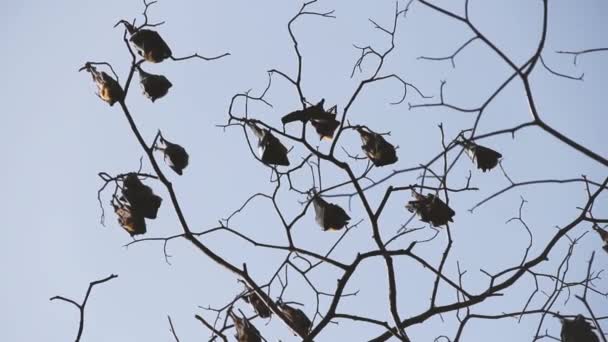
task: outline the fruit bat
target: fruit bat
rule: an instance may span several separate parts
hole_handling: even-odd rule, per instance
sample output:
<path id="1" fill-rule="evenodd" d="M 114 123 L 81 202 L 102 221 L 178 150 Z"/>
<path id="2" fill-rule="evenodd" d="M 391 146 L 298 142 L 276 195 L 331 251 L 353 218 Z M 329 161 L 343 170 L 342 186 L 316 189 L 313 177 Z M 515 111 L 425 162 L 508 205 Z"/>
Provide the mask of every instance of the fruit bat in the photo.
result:
<path id="1" fill-rule="evenodd" d="M 315 212 L 315 221 L 322 227 L 324 231 L 331 230 L 329 231 L 339 230 L 346 226 L 350 218 L 342 208 L 335 204 L 326 202 L 315 192 L 313 192 L 313 199 L 312 199 Z"/>
<path id="2" fill-rule="evenodd" d="M 86 65 L 82 70 L 86 69 L 91 74 L 93 79 L 97 86 L 98 90 L 97 96 L 101 99 L 106 102 L 112 107 L 116 102 L 121 101 L 124 97 L 124 93 L 119 83 L 105 72 L 99 72 L 95 67 L 90 65 Z"/>
<path id="3" fill-rule="evenodd" d="M 120 201 L 116 200 L 117 201 L 111 201 L 115 212 L 118 217 L 118 222 L 121 226 L 124 229 L 132 236 L 146 233 L 146 225 L 144 217 L 138 212 L 131 207 Z"/>
<path id="4" fill-rule="evenodd" d="M 268 165 L 281 165 L 286 166 L 290 165 L 287 155 L 287 148 L 267 129 L 262 129 L 252 123 L 248 123 L 249 126 L 258 139 L 258 151 L 261 161 Z"/>
<path id="5" fill-rule="evenodd" d="M 169 47 L 159 34 L 155 31 L 147 29 L 138 29 L 129 23 L 121 19 L 115 26 L 123 23 L 130 35 L 130 41 L 136 49 L 138 54 L 143 57 L 146 61 L 154 63 L 159 63 L 166 59 L 171 57 L 172 53 Z"/>
<path id="6" fill-rule="evenodd" d="M 165 147 L 154 147 L 158 150 L 162 151 L 164 154 L 164 159 L 171 169 L 172 169 L 179 175 L 183 175 L 183 170 L 188 166 L 189 160 L 189 156 L 185 149 L 181 146 L 177 144 L 172 143 L 168 141 L 161 136 L 160 141 Z"/>
<path id="7" fill-rule="evenodd" d="M 259 295 L 247 286 L 247 290 L 250 291 L 248 294 L 243 297 L 243 300 L 251 305 L 256 313 L 262 318 L 268 318 L 271 316 L 272 312 L 259 296 Z"/>
<path id="8" fill-rule="evenodd" d="M 419 216 L 421 221 L 429 223 L 436 227 L 447 224 L 448 222 L 453 222 L 454 211 L 438 197 L 430 193 L 425 196 L 414 191 L 411 191 L 415 199 L 408 202 L 406 207 L 410 212 L 414 212 Z"/>
<path id="9" fill-rule="evenodd" d="M 458 141 L 465 149 L 466 154 L 470 157 L 471 160 L 477 164 L 477 168 L 485 172 L 492 169 L 497 165 L 499 160 L 502 156 L 500 153 L 491 149 L 474 143 L 470 141 Z"/>
<path id="10" fill-rule="evenodd" d="M 324 98 L 320 102 L 315 105 L 306 108 L 302 110 L 297 110 L 286 115 L 281 119 L 284 125 L 291 122 L 300 121 L 304 124 L 309 121 L 319 135 L 321 140 L 322 139 L 332 140 L 335 131 L 340 124 L 340 122 L 336 120 L 336 105 L 327 111 L 323 108 L 324 102 Z"/>
<path id="11" fill-rule="evenodd" d="M 286 304 L 282 303 L 278 303 L 277 306 L 286 317 L 287 318 L 287 322 L 290 327 L 295 335 L 306 336 L 309 332 L 311 328 L 312 324 L 308 317 L 306 316 L 304 312 L 299 309 L 294 308 Z"/>
<path id="12" fill-rule="evenodd" d="M 561 342 L 599 342 L 598 336 L 592 331 L 593 327 L 587 322 L 583 316 L 579 314 L 572 320 L 565 319 L 561 319 L 562 326 L 561 333 Z"/>
<path id="13" fill-rule="evenodd" d="M 158 99 L 166 95 L 168 91 L 172 86 L 172 84 L 166 77 L 162 75 L 158 75 L 150 74 L 138 67 L 139 74 L 140 78 L 140 83 L 143 89 L 143 94 L 147 97 L 153 102 Z"/>
<path id="14" fill-rule="evenodd" d="M 395 147 L 384 139 L 382 135 L 376 133 L 362 127 L 358 127 L 357 130 L 361 137 L 363 145 L 361 147 L 364 152 L 374 165 L 378 167 L 392 164 L 398 161 L 396 153 Z"/>
<path id="15" fill-rule="evenodd" d="M 146 218 L 155 219 L 159 208 L 162 202 L 162 198 L 154 194 L 151 188 L 143 184 L 139 179 L 135 173 L 130 173 L 124 178 L 123 183 L 122 195 L 134 210 L 140 213 Z"/>
<path id="16" fill-rule="evenodd" d="M 238 342 L 260 342 L 262 341 L 260 333 L 255 326 L 254 326 L 245 318 L 240 318 L 235 315 L 231 310 L 229 314 L 233 321 L 236 331 L 235 339 L 236 338 Z"/>
<path id="17" fill-rule="evenodd" d="M 597 232 L 604 243 L 603 249 L 607 252 L 608 252 L 608 231 L 605 230 L 596 226 L 594 226 L 594 228 Z"/>

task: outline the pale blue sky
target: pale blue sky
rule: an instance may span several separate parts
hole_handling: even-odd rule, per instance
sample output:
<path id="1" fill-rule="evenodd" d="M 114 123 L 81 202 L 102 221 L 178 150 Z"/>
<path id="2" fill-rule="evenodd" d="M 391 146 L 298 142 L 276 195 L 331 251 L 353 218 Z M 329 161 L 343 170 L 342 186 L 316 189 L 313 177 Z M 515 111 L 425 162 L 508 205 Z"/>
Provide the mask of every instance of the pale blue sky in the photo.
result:
<path id="1" fill-rule="evenodd" d="M 171 267 L 164 262 L 162 243 L 146 243 L 124 248 L 131 239 L 117 224 L 105 196 L 107 227 L 101 227 L 96 193 L 101 183 L 96 173 L 103 171 L 113 174 L 136 170 L 142 153 L 118 106 L 110 107 L 97 99 L 88 74 L 76 72 L 86 60 L 111 62 L 124 81 L 131 60 L 122 40 L 122 29 L 111 28 L 119 18 L 131 19 L 143 9 L 140 0 L 83 1 L 23 0 L 0 3 L 0 39 L 3 43 L 0 90 L 3 102 L 0 141 L 5 148 L 5 162 L 0 171 L 3 238 L 0 291 L 0 341 L 70 341 L 75 336 L 78 318 L 74 307 L 47 299 L 58 294 L 80 300 L 89 282 L 116 272 L 120 277 L 95 289 L 87 308 L 83 341 L 170 341 L 166 315 L 171 314 L 182 342 L 205 340 L 209 333 L 193 316 L 206 313 L 196 306 L 221 306 L 242 289 L 235 277 L 217 266 L 184 241 L 170 242 Z M 168 171 L 193 230 L 209 228 L 238 207 L 252 192 L 271 192 L 267 170 L 251 157 L 240 130 L 215 128 L 226 121 L 230 97 L 237 92 L 265 89 L 268 68 L 276 68 L 294 76 L 296 60 L 285 24 L 300 9 L 300 1 L 227 1 L 163 0 L 149 10 L 152 21 L 167 21 L 159 30 L 177 57 L 195 53 L 214 55 L 228 51 L 233 55 L 216 62 L 187 61 L 147 65 L 146 71 L 165 74 L 174 85 L 167 96 L 152 105 L 134 84 L 127 102 L 148 142 L 159 129 L 190 152 L 191 163 L 181 178 Z M 582 184 L 536 186 L 512 191 L 472 213 L 465 211 L 481 199 L 508 184 L 498 169 L 482 175 L 464 158 L 450 177 L 453 187 L 462 187 L 469 170 L 473 169 L 473 184 L 482 190 L 450 196 L 455 211 L 454 246 L 445 272 L 455 278 L 457 259 L 468 272 L 463 281 L 475 293 L 487 284 L 480 268 L 493 272 L 518 263 L 527 243 L 525 231 L 517 224 L 504 222 L 516 214 L 521 195 L 529 201 L 523 214 L 535 233 L 534 257 L 557 226 L 569 223 L 586 197 Z M 605 129 L 608 125 L 604 103 L 608 77 L 608 53 L 580 56 L 578 66 L 554 51 L 608 46 L 608 3 L 600 0 L 550 0 L 548 38 L 543 58 L 554 69 L 571 74 L 585 73 L 584 83 L 556 77 L 539 66 L 532 75 L 532 88 L 540 113 L 549 124 L 603 156 L 608 156 Z M 472 44 L 456 57 L 456 69 L 447 62 L 417 61 L 417 56 L 448 56 L 472 35 L 466 27 L 415 2 L 406 20 L 400 19 L 394 54 L 387 60 L 386 73 L 396 73 L 437 99 L 440 80 L 446 80 L 445 101 L 465 107 L 479 106 L 510 73 L 508 67 L 480 41 Z M 367 19 L 390 26 L 394 1 L 319 1 L 314 10 L 335 10 L 336 20 L 304 16 L 294 26 L 304 57 L 303 90 L 312 103 L 322 97 L 342 110 L 360 78 L 348 79 L 359 53 L 351 44 L 386 48 L 388 41 Z M 390 141 L 399 146 L 397 165 L 374 171 L 377 179 L 393 170 L 417 165 L 440 151 L 438 123 L 442 122 L 449 138 L 470 125 L 475 116 L 444 109 L 407 109 L 423 100 L 411 91 L 402 105 L 388 105 L 402 95 L 399 83 L 389 81 L 367 88 L 353 106 L 348 119 L 382 131 L 392 131 Z M 504 135 L 486 141 L 503 154 L 505 167 L 515 181 L 586 176 L 598 181 L 607 174 L 606 168 L 580 155 L 536 128 L 519 132 L 514 140 Z M 527 59 L 536 46 L 540 30 L 541 2 L 520 0 L 471 0 L 471 17 L 477 26 L 517 63 Z M 339 309 L 390 321 L 386 305 L 384 263 L 380 259 L 363 264 L 347 288 L 361 291 L 359 296 L 345 299 Z M 252 275 L 262 283 L 279 260 L 279 254 L 258 250 L 223 233 L 202 239 L 207 245 L 237 265 L 247 260 Z M 480 132 L 488 132 L 530 120 L 521 82 L 513 82 L 490 104 L 480 124 Z M 424 310 L 433 280 L 430 273 L 406 259 L 397 260 L 400 311 L 403 318 Z M 234 228 L 264 241 L 282 243 L 284 234 L 267 202 L 259 201 L 231 222 Z M 465 332 L 464 341 L 529 341 L 537 322 L 531 318 L 518 325 L 511 320 L 472 323 Z M 273 108 L 254 107 L 251 114 L 280 127 L 280 117 L 298 105 L 297 93 L 288 83 L 277 77 L 268 95 Z M 300 245 L 322 253 L 338 235 L 320 232 L 310 211 L 293 232 Z M 373 327 L 342 322 L 328 327 L 318 341 L 367 340 L 381 333 Z M 588 234 L 577 248 L 569 279 L 580 279 L 592 250 L 597 250 L 596 269 L 606 265 L 607 258 L 594 234 Z M 532 284 L 528 277 L 501 299 L 480 305 L 478 313 L 521 309 Z M 374 248 L 369 225 L 363 224 L 351 233 L 334 256 L 349 263 L 357 252 Z M 431 341 L 439 335 L 454 336 L 456 320 L 451 314 L 408 330 L 414 341 Z M 389 238 L 409 216 L 404 207 L 410 193 L 392 196 L 380 230 Z M 148 236 L 168 236 L 181 231 L 167 199 L 156 220 L 148 223 Z M 314 296 L 294 273 L 286 297 L 306 304 L 304 310 L 312 317 Z M 271 324 L 255 323 L 269 341 L 295 340 L 283 325 L 272 319 Z M 436 265 L 447 237 L 443 231 L 438 238 L 417 251 Z M 328 266 L 312 276 L 323 290 L 332 293 L 337 274 Z M 415 184 L 417 173 L 394 178 L 369 195 L 375 207 L 385 186 Z M 283 208 L 289 217 L 300 209 L 296 197 L 284 193 Z M 340 143 L 354 153 L 359 152 L 359 137 L 345 132 Z M 433 234 L 428 227 L 393 247 L 402 247 Z M 354 199 L 349 213 L 354 222 L 365 217 L 359 202 Z M 606 299 L 592 298 L 597 314 L 608 315 Z M 577 314 L 583 307 L 574 298 L 559 310 Z M 345 177 L 327 166 L 324 184 Z M 563 240 L 555 251 L 552 271 L 568 246 Z M 454 291 L 441 287 L 440 302 L 454 301 Z M 462 1 L 436 1 L 440 5 L 460 12 Z M 605 195 L 595 214 L 608 214 Z M 304 172 L 297 182 L 308 188 L 310 177 Z M 557 337 L 558 326 L 552 318 L 547 327 Z M 289 157 L 296 162 L 304 151 L 295 149 Z M 580 225 L 573 235 L 589 230 L 589 225 Z M 595 286 L 608 290 L 608 281 L 601 280 Z M 347 198 L 331 199 L 347 208 Z M 156 192 L 168 199 L 159 185 L 152 184 Z M 369 71 L 374 62 L 364 63 Z"/>

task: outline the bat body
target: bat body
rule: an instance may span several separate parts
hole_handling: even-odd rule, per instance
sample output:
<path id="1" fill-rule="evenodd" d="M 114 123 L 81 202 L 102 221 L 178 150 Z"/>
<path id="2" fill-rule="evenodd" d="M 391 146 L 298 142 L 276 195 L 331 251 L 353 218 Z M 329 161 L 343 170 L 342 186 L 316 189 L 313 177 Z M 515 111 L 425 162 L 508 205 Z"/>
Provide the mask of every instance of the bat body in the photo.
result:
<path id="1" fill-rule="evenodd" d="M 604 243 L 603 249 L 607 252 L 608 252 L 608 231 L 605 230 L 596 226 L 594 226 L 594 228 L 599 235 L 601 239 Z"/>
<path id="2" fill-rule="evenodd" d="M 153 63 L 159 63 L 172 56 L 172 52 L 167 44 L 157 32 L 149 29 L 137 29 L 127 22 L 121 19 L 117 25 L 121 23 L 124 24 L 130 35 L 130 41 L 137 51 L 137 53 L 147 61 Z"/>
<path id="3" fill-rule="evenodd" d="M 87 64 L 79 70 L 87 70 L 91 74 L 92 78 L 96 85 L 98 90 L 97 95 L 98 97 L 112 106 L 117 102 L 123 100 L 124 96 L 123 90 L 118 82 L 106 73 L 102 71 L 100 72 L 92 65 Z"/>
<path id="4" fill-rule="evenodd" d="M 171 169 L 175 171 L 178 175 L 182 175 L 184 169 L 188 166 L 189 162 L 189 156 L 185 149 L 181 146 L 177 144 L 172 143 L 168 141 L 161 136 L 161 142 L 165 147 L 154 147 L 158 150 L 162 151 L 164 154 L 164 159 Z"/>
<path id="5" fill-rule="evenodd" d="M 312 324 L 308 317 L 306 316 L 304 312 L 299 309 L 294 308 L 281 302 L 278 306 L 281 311 L 286 317 L 289 325 L 295 335 L 307 336 L 311 328 Z"/>
<path id="6" fill-rule="evenodd" d="M 319 195 L 315 195 L 313 199 L 313 204 L 315 211 L 315 218 L 317 223 L 322 227 L 324 231 L 329 231 L 339 230 L 345 227 L 350 219 L 349 215 L 339 206 L 333 203 L 329 203 L 322 199 Z"/>
<path id="7" fill-rule="evenodd" d="M 271 316 L 272 312 L 268 307 L 262 300 L 255 292 L 251 291 L 251 292 L 243 297 L 244 300 L 251 305 L 256 313 L 262 318 L 268 318 Z M 248 290 L 250 290 L 249 287 Z"/>
<path id="8" fill-rule="evenodd" d="M 143 94 L 147 97 L 153 102 L 167 94 L 169 90 L 172 86 L 172 84 L 166 77 L 162 75 L 158 75 L 150 74 L 146 72 L 139 68 L 140 82 L 141 86 L 143 90 Z"/>
<path id="9" fill-rule="evenodd" d="M 562 320 L 561 338 L 562 342 L 599 342 L 599 338 L 593 331 L 593 327 L 587 322 L 583 316 L 579 314 L 573 320 L 563 319 Z"/>
<path id="10" fill-rule="evenodd" d="M 234 323 L 235 329 L 236 329 L 236 333 L 235 337 L 238 342 L 261 342 L 262 340 L 260 333 L 255 326 L 254 326 L 245 318 L 240 318 L 235 315 L 231 310 L 230 315 Z"/>
<path id="11" fill-rule="evenodd" d="M 472 161 L 476 163 L 478 169 L 480 169 L 485 172 L 494 168 L 498 163 L 502 155 L 498 152 L 491 149 L 474 143 L 469 141 L 462 141 L 458 142 L 465 147 L 465 151 Z"/>
<path id="12" fill-rule="evenodd" d="M 415 212 L 419 217 L 421 221 L 429 223 L 436 227 L 447 224 L 449 222 L 453 222 L 454 211 L 438 197 L 430 193 L 424 196 L 414 191 L 413 190 L 414 200 L 408 202 L 406 208 L 411 212 Z"/>
<path id="13" fill-rule="evenodd" d="M 287 155 L 288 149 L 268 130 L 259 128 L 254 124 L 250 123 L 248 124 L 258 139 L 258 151 L 261 161 L 268 165 L 279 165 L 286 166 L 290 165 Z"/>
<path id="14" fill-rule="evenodd" d="M 394 146 L 385 140 L 383 136 L 374 132 L 361 128 L 357 129 L 361 137 L 363 145 L 361 147 L 364 152 L 374 165 L 378 167 L 392 164 L 398 161 L 398 158 L 396 154 L 396 150 Z"/>
<path id="15" fill-rule="evenodd" d="M 117 203 L 112 203 L 115 212 L 118 217 L 118 221 L 122 228 L 126 231 L 132 236 L 138 235 L 146 233 L 146 225 L 144 217 L 139 213 L 126 204 L 117 201 Z"/>
<path id="16" fill-rule="evenodd" d="M 123 183 L 123 187 L 122 194 L 124 198 L 134 210 L 140 213 L 146 218 L 155 219 L 159 208 L 162 202 L 162 198 L 154 194 L 151 188 L 143 184 L 138 178 L 136 174 L 132 173 L 127 175 Z"/>
<path id="17" fill-rule="evenodd" d="M 321 139 L 325 139 L 332 140 L 335 130 L 339 127 L 340 122 L 336 120 L 336 105 L 327 111 L 323 108 L 324 102 L 324 98 L 320 102 L 315 105 L 306 108 L 302 110 L 297 110 L 286 115 L 282 118 L 282 122 L 284 125 L 291 122 L 300 121 L 304 124 L 310 121 L 311 124 L 319 135 Z"/>

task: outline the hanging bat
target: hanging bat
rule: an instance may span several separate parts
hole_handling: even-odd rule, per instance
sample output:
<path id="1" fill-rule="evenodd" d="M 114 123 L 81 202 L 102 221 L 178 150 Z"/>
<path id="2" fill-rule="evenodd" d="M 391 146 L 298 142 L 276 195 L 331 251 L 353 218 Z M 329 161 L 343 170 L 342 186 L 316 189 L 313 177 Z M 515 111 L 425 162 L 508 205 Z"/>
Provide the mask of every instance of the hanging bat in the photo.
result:
<path id="1" fill-rule="evenodd" d="M 321 139 L 332 140 L 336 129 L 340 126 L 340 122 L 336 120 L 337 111 L 336 106 L 332 106 L 322 117 L 318 118 L 311 119 L 310 123 L 315 129 L 320 138 Z"/>
<path id="2" fill-rule="evenodd" d="M 158 210 L 162 202 L 162 198 L 154 194 L 151 188 L 143 184 L 139 179 L 135 173 L 130 173 L 124 178 L 123 183 L 122 195 L 134 210 L 141 213 L 145 218 L 154 219 L 156 218 Z"/>
<path id="3" fill-rule="evenodd" d="M 262 318 L 268 318 L 271 316 L 272 312 L 259 296 L 248 286 L 246 284 L 246 287 L 249 292 L 247 295 L 243 296 L 243 300 L 251 305 L 256 313 Z"/>
<path id="4" fill-rule="evenodd" d="M 406 207 L 410 212 L 415 212 L 419 217 L 422 222 L 431 223 L 433 226 L 438 227 L 442 225 L 445 225 L 449 222 L 453 222 L 454 211 L 438 197 L 430 193 L 425 196 L 416 192 L 417 191 L 411 190 L 415 200 L 409 201 Z"/>
<path id="5" fill-rule="evenodd" d="M 561 333 L 561 342 L 599 342 L 599 338 L 593 331 L 594 328 L 587 322 L 583 316 L 579 314 L 572 320 L 564 319 L 566 318 L 561 319 L 562 326 Z"/>
<path id="6" fill-rule="evenodd" d="M 118 217 L 118 222 L 124 230 L 128 232 L 131 236 L 138 235 L 146 233 L 146 225 L 144 217 L 138 212 L 132 209 L 133 208 L 118 200 L 113 200 L 112 203 L 115 212 Z"/>
<path id="7" fill-rule="evenodd" d="M 593 227 L 599 235 L 604 244 L 603 248 L 607 253 L 608 251 L 608 231 L 605 230 L 596 225 L 593 226 Z"/>
<path id="8" fill-rule="evenodd" d="M 306 316 L 304 312 L 299 309 L 294 308 L 284 303 L 277 303 L 277 306 L 286 317 L 289 325 L 295 335 L 298 335 L 303 337 L 307 336 L 311 328 L 312 324 L 308 317 Z"/>
<path id="9" fill-rule="evenodd" d="M 137 53 L 147 61 L 154 63 L 159 63 L 172 56 L 171 50 L 167 44 L 157 32 L 149 29 L 137 29 L 131 24 L 124 20 L 120 20 L 115 26 L 115 27 L 122 23 L 130 34 L 130 41 L 137 51 Z"/>
<path id="10" fill-rule="evenodd" d="M 473 142 L 466 140 L 457 142 L 465 148 L 465 152 L 474 163 L 476 163 L 478 169 L 480 169 L 485 172 L 494 168 L 498 163 L 502 155 L 498 152 L 484 146 L 478 145 Z"/>
<path id="11" fill-rule="evenodd" d="M 362 127 L 358 127 L 357 130 L 361 137 L 363 145 L 361 147 L 364 152 L 374 165 L 378 167 L 392 164 L 397 162 L 398 158 L 396 154 L 396 150 L 394 146 L 385 140 L 383 136 Z"/>
<path id="12" fill-rule="evenodd" d="M 166 95 L 173 84 L 163 75 L 158 75 L 150 74 L 146 72 L 138 66 L 138 68 L 140 79 L 140 83 L 143 90 L 143 94 L 147 97 L 153 102 L 158 99 Z"/>
<path id="13" fill-rule="evenodd" d="M 350 218 L 341 207 L 333 203 L 329 203 L 322 199 L 320 195 L 313 191 L 313 199 L 312 199 L 315 212 L 315 219 L 318 225 L 322 227 L 324 231 L 333 231 L 342 229 L 347 225 Z"/>
<path id="14" fill-rule="evenodd" d="M 96 85 L 98 89 L 97 96 L 101 99 L 106 102 L 112 107 L 116 102 L 123 100 L 124 96 L 124 93 L 119 83 L 109 75 L 103 71 L 99 72 L 94 66 L 88 64 L 79 70 L 87 70 L 91 74 L 92 78 Z"/>
<path id="15" fill-rule="evenodd" d="M 287 155 L 288 149 L 267 129 L 262 129 L 253 123 L 248 123 L 249 126 L 258 139 L 258 151 L 261 161 L 268 165 L 281 165 L 286 166 L 290 165 Z"/>
<path id="16" fill-rule="evenodd" d="M 284 125 L 291 122 L 300 121 L 304 124 L 309 121 L 319 135 L 321 140 L 322 139 L 332 140 L 335 131 L 341 123 L 336 120 L 336 106 L 334 106 L 327 111 L 323 108 L 324 102 L 324 98 L 320 102 L 315 105 L 306 108 L 302 110 L 297 110 L 286 115 L 281 119 Z"/>
<path id="17" fill-rule="evenodd" d="M 245 318 L 239 318 L 231 311 L 228 312 L 233 321 L 236 331 L 235 339 L 236 338 L 238 342 L 261 342 L 262 340 L 260 333 L 255 326 L 254 326 Z"/>
<path id="18" fill-rule="evenodd" d="M 302 110 L 297 110 L 290 113 L 282 117 L 282 122 L 284 125 L 291 122 L 300 121 L 305 123 L 312 119 L 318 118 L 322 118 L 326 113 L 324 109 L 324 98 L 320 102 L 315 105 L 306 108 Z"/>
<path id="19" fill-rule="evenodd" d="M 163 143 L 163 147 L 155 146 L 155 149 L 163 152 L 165 161 L 169 166 L 172 169 L 179 175 L 183 175 L 183 170 L 188 166 L 189 160 L 189 156 L 185 149 L 181 146 L 170 142 L 164 139 L 161 134 L 160 141 L 162 145 Z"/>

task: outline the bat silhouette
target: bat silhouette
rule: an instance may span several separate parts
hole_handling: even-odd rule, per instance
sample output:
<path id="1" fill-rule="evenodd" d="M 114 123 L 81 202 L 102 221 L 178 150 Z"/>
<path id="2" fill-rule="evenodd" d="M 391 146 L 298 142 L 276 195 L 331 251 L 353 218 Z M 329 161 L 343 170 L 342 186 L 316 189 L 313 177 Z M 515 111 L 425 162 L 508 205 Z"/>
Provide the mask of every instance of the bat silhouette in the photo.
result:
<path id="1" fill-rule="evenodd" d="M 151 188 L 143 184 L 135 173 L 130 173 L 124 178 L 123 183 L 122 196 L 136 212 L 141 213 L 145 218 L 154 219 L 156 218 L 158 210 L 162 202 L 162 198 L 154 194 Z"/>
<path id="2" fill-rule="evenodd" d="M 140 83 L 143 90 L 144 95 L 149 98 L 152 102 L 166 95 L 168 91 L 172 86 L 172 84 L 165 76 L 152 74 L 146 72 L 138 66 L 138 68 L 140 79 Z"/>
<path id="3" fill-rule="evenodd" d="M 447 224 L 449 222 L 453 222 L 454 211 L 438 197 L 430 193 L 425 196 L 416 192 L 417 191 L 412 190 L 412 195 L 414 196 L 414 200 L 409 201 L 406 207 L 410 212 L 415 212 L 419 217 L 421 221 L 429 223 L 436 227 Z"/>
<path id="4" fill-rule="evenodd" d="M 304 124 L 310 121 L 311 124 L 315 129 L 320 138 L 330 140 L 332 139 L 335 131 L 341 123 L 336 120 L 337 110 L 335 105 L 327 111 L 323 108 L 324 102 L 324 98 L 320 102 L 315 105 L 306 108 L 302 110 L 297 110 L 286 115 L 282 118 L 282 122 L 284 125 L 291 122 L 300 121 Z"/>
<path id="5" fill-rule="evenodd" d="M 561 342 L 599 342 L 598 336 L 591 330 L 595 329 L 587 322 L 583 316 L 579 314 L 572 320 L 564 319 L 566 318 L 561 319 L 562 326 L 561 333 Z"/>
<path id="6" fill-rule="evenodd" d="M 307 336 L 311 328 L 312 323 L 311 322 L 304 312 L 299 309 L 294 308 L 284 303 L 278 303 L 277 305 L 281 312 L 286 316 L 288 324 L 294 333 L 296 335 Z"/>
<path id="7" fill-rule="evenodd" d="M 159 63 L 172 56 L 171 50 L 167 44 L 157 32 L 149 29 L 137 29 L 131 24 L 124 20 L 120 20 L 115 26 L 115 27 L 122 23 L 130 34 L 130 41 L 137 51 L 137 53 L 147 61 L 154 63 Z"/>
<path id="8" fill-rule="evenodd" d="M 239 318 L 231 311 L 228 312 L 233 321 L 236 331 L 235 337 L 238 342 L 261 342 L 262 340 L 260 333 L 255 326 L 252 325 L 247 318 Z"/>
<path id="9" fill-rule="evenodd" d="M 256 313 L 263 318 L 268 318 L 271 316 L 272 312 L 259 296 L 250 288 L 246 286 L 247 290 L 250 291 L 248 294 L 243 297 L 243 300 L 251 305 Z"/>
<path id="10" fill-rule="evenodd" d="M 363 145 L 361 147 L 364 152 L 374 165 L 378 167 L 392 164 L 397 162 L 398 158 L 396 154 L 396 150 L 394 146 L 385 140 L 383 136 L 366 128 L 358 127 L 357 130 L 360 134 Z"/>
<path id="11" fill-rule="evenodd" d="M 261 161 L 268 165 L 281 165 L 286 166 L 290 165 L 287 155 L 287 148 L 267 129 L 259 128 L 255 123 L 248 123 L 248 125 L 258 139 L 258 151 Z"/>
<path id="12" fill-rule="evenodd" d="M 503 156 L 498 152 L 489 148 L 476 144 L 470 141 L 465 140 L 457 142 L 465 148 L 465 152 L 474 163 L 476 163 L 478 169 L 480 169 L 484 172 L 493 169 L 497 165 L 500 158 Z"/>
<path id="13" fill-rule="evenodd" d="M 599 235 L 604 244 L 603 248 L 607 253 L 608 251 L 608 231 L 605 230 L 601 228 L 596 225 L 593 226 L 595 227 L 593 227 Z"/>
<path id="14" fill-rule="evenodd" d="M 322 199 L 320 195 L 313 191 L 313 199 L 312 199 L 315 212 L 315 219 L 318 225 L 322 227 L 324 231 L 329 231 L 339 230 L 345 227 L 350 219 L 349 215 L 339 206 L 333 203 L 329 203 Z"/>
<path id="15" fill-rule="evenodd" d="M 183 170 L 188 166 L 189 160 L 189 156 L 185 149 L 181 146 L 177 144 L 172 143 L 168 141 L 161 135 L 160 140 L 162 147 L 156 146 L 155 145 L 155 149 L 163 152 L 165 161 L 169 166 L 173 170 L 179 175 L 183 175 Z"/>

